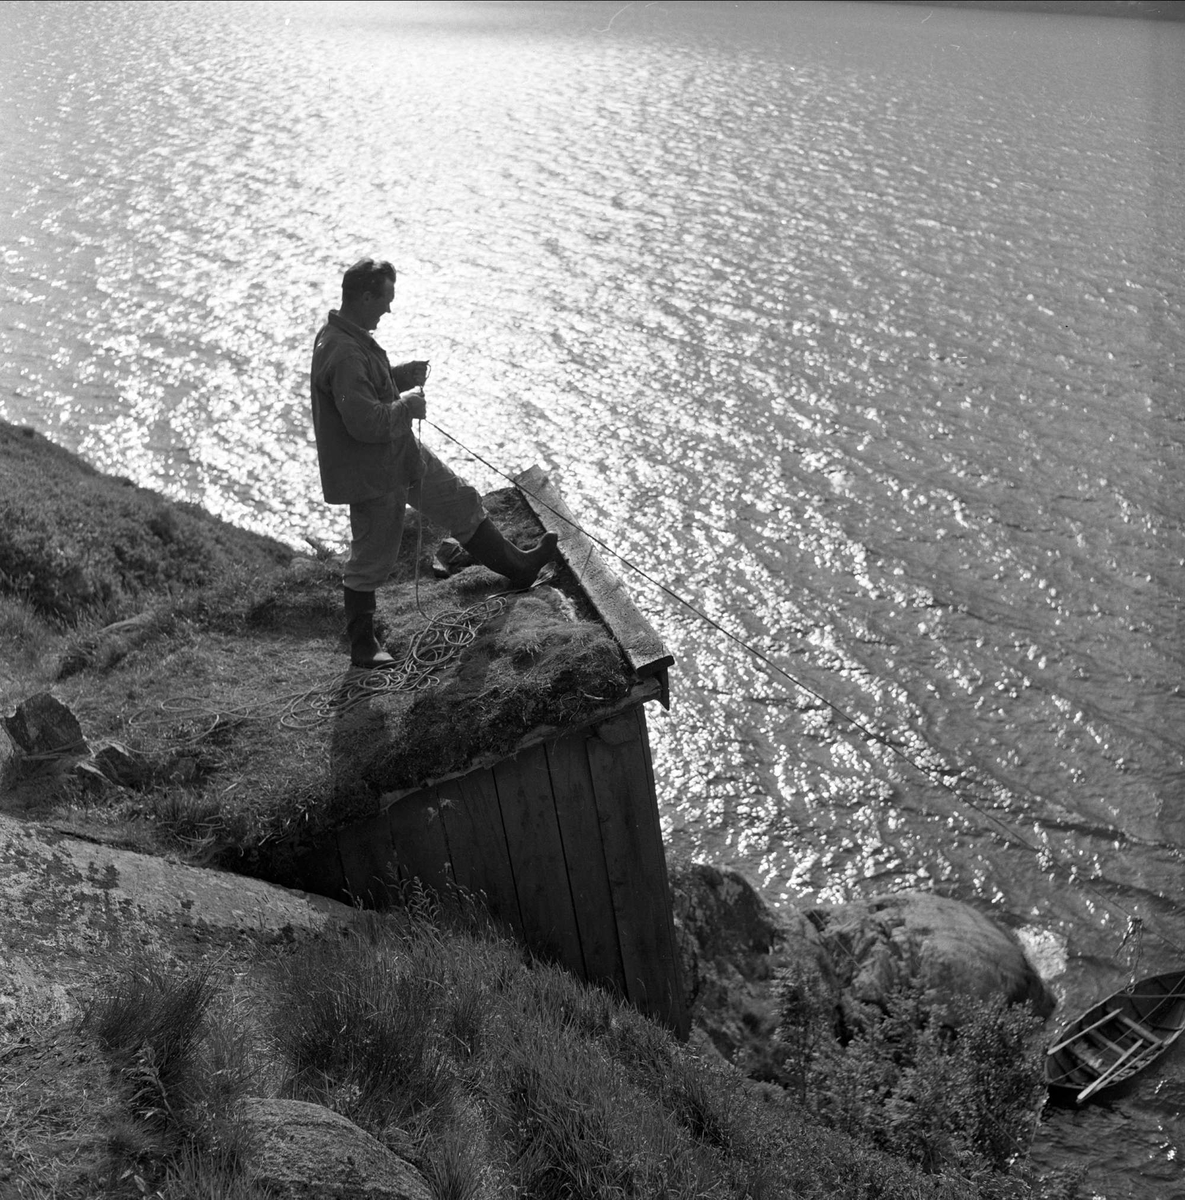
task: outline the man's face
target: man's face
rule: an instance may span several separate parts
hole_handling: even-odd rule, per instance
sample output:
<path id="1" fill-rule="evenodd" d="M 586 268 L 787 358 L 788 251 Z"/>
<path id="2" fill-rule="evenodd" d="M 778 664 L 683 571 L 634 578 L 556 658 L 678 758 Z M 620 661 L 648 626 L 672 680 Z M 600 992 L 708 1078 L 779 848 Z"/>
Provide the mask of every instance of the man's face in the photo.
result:
<path id="1" fill-rule="evenodd" d="M 388 279 L 383 279 L 380 292 L 363 292 L 362 316 L 364 328 L 370 331 L 376 329 L 382 316 L 390 312 L 394 294 L 394 283 Z"/>

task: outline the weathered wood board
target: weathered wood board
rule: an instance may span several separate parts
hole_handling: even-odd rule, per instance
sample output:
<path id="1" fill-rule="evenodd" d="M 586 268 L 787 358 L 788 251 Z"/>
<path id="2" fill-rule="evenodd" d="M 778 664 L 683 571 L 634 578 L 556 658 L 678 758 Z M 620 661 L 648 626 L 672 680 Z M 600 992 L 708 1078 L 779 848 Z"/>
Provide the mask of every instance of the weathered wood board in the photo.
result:
<path id="1" fill-rule="evenodd" d="M 658 634 L 633 604 L 622 581 L 606 564 L 592 539 L 580 528 L 559 491 L 537 465 L 515 476 L 514 482 L 545 529 L 558 535 L 560 552 L 603 622 L 620 646 L 632 669 L 639 678 L 658 676 L 663 684 L 662 703 L 667 707 L 666 670 L 675 662 Z"/>
<path id="2" fill-rule="evenodd" d="M 682 1001 L 667 990 L 677 985 L 678 974 L 668 878 L 657 807 L 649 774 L 649 753 L 644 731 L 645 719 L 640 709 L 634 709 L 600 725 L 585 743 L 590 775 L 598 813 L 629 1000 L 642 1011 L 661 1011 Z"/>

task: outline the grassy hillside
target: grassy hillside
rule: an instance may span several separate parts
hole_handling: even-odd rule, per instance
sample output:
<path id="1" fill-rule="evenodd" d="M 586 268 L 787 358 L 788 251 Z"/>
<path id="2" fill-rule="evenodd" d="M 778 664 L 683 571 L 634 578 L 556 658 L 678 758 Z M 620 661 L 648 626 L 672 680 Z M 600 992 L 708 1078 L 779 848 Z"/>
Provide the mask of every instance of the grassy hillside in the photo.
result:
<path id="1" fill-rule="evenodd" d="M 171 503 L 157 493 L 103 474 L 30 429 L 0 423 L 0 594 L 19 598 L 40 616 L 74 624 L 84 619 L 113 621 L 134 611 L 147 597 L 196 589 L 232 575 L 267 572 L 291 560 L 291 551 L 278 543 L 232 526 L 191 505 Z"/>

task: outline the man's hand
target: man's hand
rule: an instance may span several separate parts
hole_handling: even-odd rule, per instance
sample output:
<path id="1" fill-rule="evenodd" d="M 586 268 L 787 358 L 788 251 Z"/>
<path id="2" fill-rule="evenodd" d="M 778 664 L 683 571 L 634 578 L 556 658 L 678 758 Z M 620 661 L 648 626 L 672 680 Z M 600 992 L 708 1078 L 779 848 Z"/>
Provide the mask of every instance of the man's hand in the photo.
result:
<path id="1" fill-rule="evenodd" d="M 429 362 L 425 360 L 412 360 L 398 364 L 391 372 L 397 379 L 402 390 L 414 387 L 422 387 L 426 382 L 429 372 Z"/>
<path id="2" fill-rule="evenodd" d="M 426 415 L 426 400 L 423 392 L 419 387 L 403 392 L 400 397 L 412 419 L 424 419 Z"/>

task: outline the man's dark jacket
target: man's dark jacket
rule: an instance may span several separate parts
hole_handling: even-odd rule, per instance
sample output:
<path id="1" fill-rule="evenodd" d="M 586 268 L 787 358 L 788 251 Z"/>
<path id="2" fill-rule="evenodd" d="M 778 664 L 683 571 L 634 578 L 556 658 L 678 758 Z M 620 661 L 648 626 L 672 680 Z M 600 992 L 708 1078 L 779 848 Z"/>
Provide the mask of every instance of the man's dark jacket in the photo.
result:
<path id="1" fill-rule="evenodd" d="M 420 456 L 407 406 L 399 398 L 399 366 L 392 370 L 385 350 L 364 330 L 334 310 L 314 341 L 310 381 L 313 419 L 324 499 L 330 503 L 351 503 L 378 498 L 414 481 L 421 476 Z"/>

